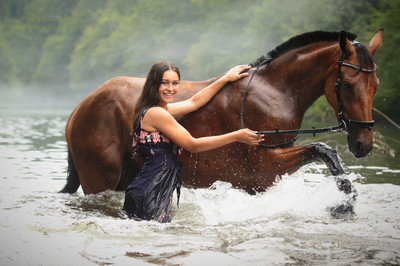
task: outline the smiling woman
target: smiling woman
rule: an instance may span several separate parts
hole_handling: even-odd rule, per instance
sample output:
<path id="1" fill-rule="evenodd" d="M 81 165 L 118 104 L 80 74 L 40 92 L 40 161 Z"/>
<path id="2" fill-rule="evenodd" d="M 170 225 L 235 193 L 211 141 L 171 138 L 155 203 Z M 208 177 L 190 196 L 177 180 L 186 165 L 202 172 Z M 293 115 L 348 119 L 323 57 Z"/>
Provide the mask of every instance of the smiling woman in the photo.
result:
<path id="1" fill-rule="evenodd" d="M 160 106 L 165 106 L 165 108 L 168 103 L 172 103 L 175 94 L 178 92 L 179 88 L 179 78 L 178 74 L 174 71 L 173 70 L 169 70 L 165 72 L 164 73 L 161 85 L 159 89 L 160 97 Z"/>
<path id="2" fill-rule="evenodd" d="M 196 110 L 205 104 L 228 82 L 233 82 L 247 75 L 247 70 L 251 67 L 244 65 L 233 68 L 222 77 L 187 100 L 180 102 L 173 103 L 174 97 L 179 92 L 180 76 L 179 69 L 171 63 L 165 61 L 154 64 L 148 75 L 141 95 L 135 110 L 135 118 L 133 144 L 134 156 L 139 153 L 143 163 L 140 173 L 127 188 L 125 196 L 125 201 L 123 209 L 126 216 L 138 220 L 156 220 L 160 222 L 167 222 L 171 219 L 170 214 L 173 191 L 176 187 L 179 201 L 181 182 L 181 164 L 177 157 L 179 146 L 187 150 L 194 152 L 209 150 L 235 142 L 240 142 L 252 145 L 257 145 L 263 140 L 263 136 L 247 129 L 240 130 L 222 135 L 199 138 L 192 137 L 190 133 L 175 120 L 174 116 L 180 116 Z"/>

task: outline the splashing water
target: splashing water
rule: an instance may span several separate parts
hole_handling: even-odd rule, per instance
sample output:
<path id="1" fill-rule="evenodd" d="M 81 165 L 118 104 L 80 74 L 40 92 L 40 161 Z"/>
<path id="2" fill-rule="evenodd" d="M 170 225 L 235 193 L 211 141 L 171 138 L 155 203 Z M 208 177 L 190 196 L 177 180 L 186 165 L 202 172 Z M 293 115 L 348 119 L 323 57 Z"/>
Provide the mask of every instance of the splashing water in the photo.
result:
<path id="1" fill-rule="evenodd" d="M 357 173 L 359 166 L 348 166 L 354 172 L 347 175 L 359 193 L 355 206 L 355 215 L 348 219 L 333 219 L 327 210 L 347 199 L 345 194 L 338 190 L 333 178 L 323 164 L 312 164 L 303 168 L 291 176 L 285 176 L 266 192 L 250 195 L 224 182 L 216 182 L 210 188 L 202 189 L 183 188 L 179 208 L 174 204 L 172 223 L 142 222 L 122 219 L 119 215 L 124 199 L 124 193 L 108 191 L 95 195 L 84 196 L 81 190 L 72 195 L 55 193 L 65 184 L 66 158 L 66 145 L 62 135 L 66 117 L 43 117 L 39 119 L 24 116 L 10 118 L 0 117 L 0 183 L 3 190 L 0 196 L 0 234 L 1 238 L 0 265 L 96 265 L 100 264 L 167 265 L 173 264 L 194 265 L 272 265 L 295 264 L 400 264 L 400 187 L 393 184 L 364 184 L 365 177 Z M 395 175 L 400 170 L 381 167 L 364 168 L 374 175 Z"/>

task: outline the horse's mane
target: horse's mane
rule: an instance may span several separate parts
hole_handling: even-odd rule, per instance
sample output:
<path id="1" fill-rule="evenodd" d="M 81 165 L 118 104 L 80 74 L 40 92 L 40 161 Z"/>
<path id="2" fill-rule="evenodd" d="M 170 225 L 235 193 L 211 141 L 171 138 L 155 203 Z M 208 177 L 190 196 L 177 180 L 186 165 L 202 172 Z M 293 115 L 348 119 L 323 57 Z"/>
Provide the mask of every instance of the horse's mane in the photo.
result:
<path id="1" fill-rule="evenodd" d="M 298 48 L 315 42 L 326 41 L 338 41 L 339 37 L 339 32 L 314 31 L 313 32 L 309 32 L 298 35 L 281 44 L 274 49 L 270 51 L 265 55 L 262 56 L 252 63 L 250 64 L 252 67 L 256 67 L 266 60 L 272 60 L 289 51 Z M 356 34 L 346 32 L 346 36 L 350 41 L 354 41 L 357 36 Z"/>

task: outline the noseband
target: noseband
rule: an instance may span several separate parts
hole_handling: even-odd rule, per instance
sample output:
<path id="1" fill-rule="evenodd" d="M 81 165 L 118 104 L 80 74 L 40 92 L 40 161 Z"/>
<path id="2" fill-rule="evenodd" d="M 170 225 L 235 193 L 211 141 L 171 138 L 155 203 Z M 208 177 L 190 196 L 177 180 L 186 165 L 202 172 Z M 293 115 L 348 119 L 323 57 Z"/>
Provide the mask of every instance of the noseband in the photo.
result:
<path id="1" fill-rule="evenodd" d="M 368 121 L 362 121 L 350 119 L 346 119 L 343 114 L 340 86 L 341 87 L 342 79 L 341 67 L 343 66 L 353 68 L 366 73 L 373 73 L 377 68 L 376 63 L 372 69 L 366 69 L 356 65 L 343 61 L 343 53 L 344 52 L 340 51 L 338 60 L 337 79 L 335 85 L 335 92 L 337 97 L 338 107 L 338 118 L 339 124 L 335 126 L 323 128 L 302 129 L 286 130 L 278 130 L 276 127 L 274 131 L 257 131 L 256 134 L 297 134 L 297 136 L 292 139 L 288 141 L 273 145 L 267 145 L 260 143 L 260 146 L 267 148 L 276 148 L 288 145 L 294 143 L 297 139 L 299 134 L 313 134 L 314 136 L 318 133 L 331 132 L 333 133 L 338 132 L 347 132 L 347 125 L 354 124 L 358 126 L 363 128 L 367 128 L 371 130 L 374 125 L 375 121 L 374 120 Z M 244 105 L 248 90 L 251 82 L 254 76 L 260 67 L 271 62 L 272 59 L 266 59 L 258 65 L 252 75 L 244 92 L 240 115 L 241 123 L 242 128 L 244 128 L 243 116 L 244 112 Z M 352 45 L 356 44 L 354 42 Z"/>

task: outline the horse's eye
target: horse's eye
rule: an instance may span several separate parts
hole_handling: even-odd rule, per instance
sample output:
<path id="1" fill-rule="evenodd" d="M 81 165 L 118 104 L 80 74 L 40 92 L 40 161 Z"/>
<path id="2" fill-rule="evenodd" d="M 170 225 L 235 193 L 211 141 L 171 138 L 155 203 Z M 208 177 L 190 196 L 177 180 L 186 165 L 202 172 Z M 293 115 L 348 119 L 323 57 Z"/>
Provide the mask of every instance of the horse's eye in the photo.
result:
<path id="1" fill-rule="evenodd" d="M 344 81 L 343 82 L 343 88 L 347 90 L 353 90 L 353 85 L 351 83 Z"/>

